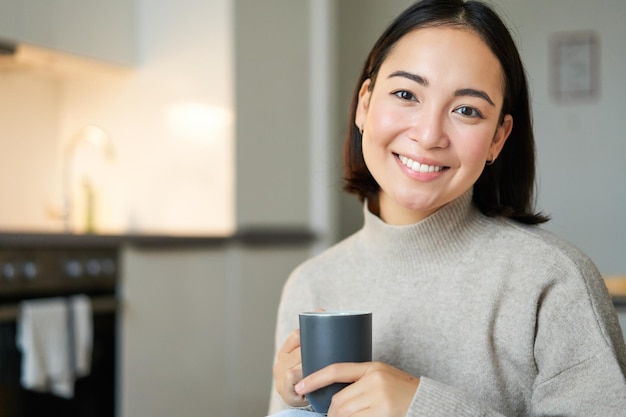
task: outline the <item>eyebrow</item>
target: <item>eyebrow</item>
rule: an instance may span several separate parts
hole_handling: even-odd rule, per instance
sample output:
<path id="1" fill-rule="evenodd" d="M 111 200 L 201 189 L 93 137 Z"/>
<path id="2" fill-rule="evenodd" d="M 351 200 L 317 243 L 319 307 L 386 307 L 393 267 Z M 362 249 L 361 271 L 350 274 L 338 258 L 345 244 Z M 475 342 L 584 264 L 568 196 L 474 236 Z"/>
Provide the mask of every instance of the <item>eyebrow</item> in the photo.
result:
<path id="1" fill-rule="evenodd" d="M 397 77 L 401 77 L 406 78 L 415 82 L 423 86 L 428 86 L 429 82 L 424 78 L 416 74 L 411 73 L 406 71 L 395 71 L 388 76 L 388 80 L 390 78 Z"/>
<path id="2" fill-rule="evenodd" d="M 494 103 L 487 93 L 483 91 L 470 88 L 466 88 L 464 89 L 460 89 L 455 92 L 455 96 L 459 97 L 460 96 L 468 96 L 480 98 L 484 99 L 486 101 L 491 105 L 495 107 Z"/>
<path id="3" fill-rule="evenodd" d="M 455 96 L 459 97 L 466 96 L 481 98 L 488 102 L 491 105 L 495 107 L 495 105 L 493 101 L 487 93 L 481 90 L 470 88 L 463 88 L 455 91 Z M 406 78 L 419 84 L 426 87 L 430 85 L 427 79 L 419 75 L 405 71 L 395 71 L 388 76 L 388 78 L 399 77 Z"/>

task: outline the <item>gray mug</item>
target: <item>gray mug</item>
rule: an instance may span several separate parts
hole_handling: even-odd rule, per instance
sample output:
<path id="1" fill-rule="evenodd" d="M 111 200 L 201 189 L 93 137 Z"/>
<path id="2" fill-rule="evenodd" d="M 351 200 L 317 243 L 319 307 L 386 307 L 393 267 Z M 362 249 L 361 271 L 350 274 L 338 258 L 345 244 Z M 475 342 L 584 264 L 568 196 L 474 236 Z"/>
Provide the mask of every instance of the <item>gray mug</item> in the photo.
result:
<path id="1" fill-rule="evenodd" d="M 368 312 L 341 311 L 325 312 L 304 312 L 299 314 L 301 351 L 303 376 L 307 376 L 333 363 L 352 362 L 368 362 L 372 360 L 372 313 Z M 327 413 L 333 395 L 349 384 L 346 383 L 335 383 L 305 395 L 315 411 L 319 413 Z"/>

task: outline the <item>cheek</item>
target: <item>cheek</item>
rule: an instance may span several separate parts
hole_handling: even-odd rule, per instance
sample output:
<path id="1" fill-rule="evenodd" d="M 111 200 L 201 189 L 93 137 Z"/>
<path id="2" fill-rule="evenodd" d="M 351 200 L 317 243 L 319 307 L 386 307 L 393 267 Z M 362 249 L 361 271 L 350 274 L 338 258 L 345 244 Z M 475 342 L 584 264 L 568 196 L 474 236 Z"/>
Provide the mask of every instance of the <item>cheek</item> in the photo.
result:
<path id="1" fill-rule="evenodd" d="M 467 132 L 463 135 L 459 135 L 459 140 L 456 141 L 457 152 L 465 162 L 474 165 L 484 166 L 485 161 L 489 153 L 490 146 L 493 139 L 493 132 L 487 129 L 476 129 L 478 130 Z"/>
<path id="2" fill-rule="evenodd" d="M 366 128 L 371 133 L 370 138 L 374 141 L 381 143 L 388 143 L 404 129 L 408 122 L 407 119 L 407 115 L 397 111 L 392 111 L 383 105 L 378 105 L 371 108 L 368 116 Z"/>

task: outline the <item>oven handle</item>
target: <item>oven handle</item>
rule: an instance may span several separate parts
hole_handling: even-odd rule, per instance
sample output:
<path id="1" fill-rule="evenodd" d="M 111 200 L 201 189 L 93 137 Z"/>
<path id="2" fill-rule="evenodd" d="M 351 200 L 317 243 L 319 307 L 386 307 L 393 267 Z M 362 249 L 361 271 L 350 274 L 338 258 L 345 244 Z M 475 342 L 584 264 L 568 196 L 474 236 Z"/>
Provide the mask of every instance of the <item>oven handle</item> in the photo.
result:
<path id="1" fill-rule="evenodd" d="M 92 311 L 94 314 L 115 312 L 118 308 L 120 302 L 113 296 L 95 296 L 90 298 Z M 1 305 L 0 308 L 0 322 L 6 322 L 15 321 L 18 319 L 20 311 L 20 306 L 18 302 L 17 304 Z"/>

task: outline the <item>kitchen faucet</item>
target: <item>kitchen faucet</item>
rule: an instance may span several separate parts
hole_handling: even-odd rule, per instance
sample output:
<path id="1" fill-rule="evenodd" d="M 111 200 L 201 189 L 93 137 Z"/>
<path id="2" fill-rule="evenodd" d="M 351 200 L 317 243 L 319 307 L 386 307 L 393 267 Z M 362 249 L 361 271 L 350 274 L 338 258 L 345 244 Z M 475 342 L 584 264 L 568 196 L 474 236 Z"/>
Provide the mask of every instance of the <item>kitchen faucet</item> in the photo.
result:
<path id="1" fill-rule="evenodd" d="M 114 150 L 113 143 L 109 135 L 102 129 L 94 125 L 87 125 L 82 128 L 72 139 L 65 148 L 63 156 L 63 206 L 61 215 L 63 219 L 65 232 L 72 232 L 72 218 L 74 206 L 72 184 L 73 186 L 73 162 L 76 150 L 81 144 L 89 144 L 100 150 L 106 159 L 112 161 L 114 157 Z M 88 216 L 91 222 L 93 221 L 91 211 L 94 207 L 88 207 Z M 92 193 L 91 184 L 86 183 L 87 191 L 90 195 Z M 93 224 L 88 225 L 88 231 L 93 228 Z"/>

